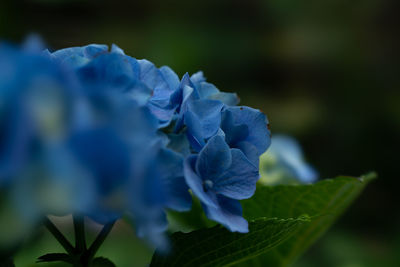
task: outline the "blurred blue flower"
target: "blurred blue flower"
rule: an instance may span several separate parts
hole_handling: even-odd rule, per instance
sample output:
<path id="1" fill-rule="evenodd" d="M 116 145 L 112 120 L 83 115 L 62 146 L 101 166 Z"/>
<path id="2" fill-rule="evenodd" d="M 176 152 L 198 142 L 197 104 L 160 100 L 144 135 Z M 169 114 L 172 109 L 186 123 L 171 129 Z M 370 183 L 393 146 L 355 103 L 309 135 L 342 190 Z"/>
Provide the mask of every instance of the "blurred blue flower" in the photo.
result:
<path id="1" fill-rule="evenodd" d="M 207 81 L 201 71 L 190 76 L 186 73 L 181 79 L 167 66 L 159 68 L 147 60 L 138 60 L 125 54 L 119 47 L 94 44 L 63 49 L 53 52 L 41 49 L 42 45 L 38 39 L 32 38 L 21 48 L 0 44 L 0 190 L 6 190 L 16 210 L 28 221 L 34 223 L 43 215 L 77 213 L 83 214 L 103 224 L 127 214 L 133 218 L 137 234 L 155 244 L 166 247 L 167 243 L 164 233 L 168 225 L 165 211 L 172 210 L 180 212 L 190 210 L 192 197 L 189 189 L 201 200 L 206 215 L 211 219 L 221 223 L 232 231 L 248 232 L 247 221 L 243 218 L 239 200 L 251 197 L 255 190 L 255 184 L 259 177 L 258 166 L 259 157 L 270 145 L 270 134 L 266 117 L 258 110 L 243 106 L 237 107 L 239 100 L 236 94 L 222 92 Z"/>
<path id="2" fill-rule="evenodd" d="M 314 168 L 306 162 L 300 146 L 294 138 L 283 135 L 277 135 L 272 138 L 272 143 L 270 148 L 265 154 L 261 156 L 260 162 L 260 167 L 261 177 L 260 181 L 267 184 L 288 183 L 294 182 L 307 183 L 312 183 L 318 178 L 318 174 Z"/>
<path id="3" fill-rule="evenodd" d="M 246 220 L 242 216 L 242 212 L 240 204 L 238 200 L 249 198 L 254 194 L 256 187 L 256 183 L 259 177 L 258 168 L 252 164 L 240 150 L 235 148 L 231 149 L 226 143 L 222 136 L 216 135 L 210 139 L 198 155 L 193 155 L 187 158 L 185 165 L 185 178 L 187 183 L 194 193 L 201 201 L 206 214 L 209 218 L 222 224 L 232 231 L 243 232 L 248 232 L 248 225 Z"/>

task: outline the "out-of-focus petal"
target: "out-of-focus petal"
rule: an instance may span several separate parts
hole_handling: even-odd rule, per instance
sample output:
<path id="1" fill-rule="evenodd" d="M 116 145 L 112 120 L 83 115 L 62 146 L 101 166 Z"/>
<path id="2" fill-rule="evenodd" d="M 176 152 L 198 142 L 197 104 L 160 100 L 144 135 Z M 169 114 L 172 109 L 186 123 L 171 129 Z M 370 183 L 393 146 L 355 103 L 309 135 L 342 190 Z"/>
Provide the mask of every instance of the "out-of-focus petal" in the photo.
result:
<path id="1" fill-rule="evenodd" d="M 188 190 L 190 190 L 186 184 L 183 171 L 183 157 L 179 154 L 168 149 L 162 149 L 159 154 L 157 159 L 158 163 L 159 172 L 161 176 L 161 181 L 163 190 L 165 190 L 166 198 L 166 207 L 177 211 L 185 211 L 190 210 L 192 198 Z"/>

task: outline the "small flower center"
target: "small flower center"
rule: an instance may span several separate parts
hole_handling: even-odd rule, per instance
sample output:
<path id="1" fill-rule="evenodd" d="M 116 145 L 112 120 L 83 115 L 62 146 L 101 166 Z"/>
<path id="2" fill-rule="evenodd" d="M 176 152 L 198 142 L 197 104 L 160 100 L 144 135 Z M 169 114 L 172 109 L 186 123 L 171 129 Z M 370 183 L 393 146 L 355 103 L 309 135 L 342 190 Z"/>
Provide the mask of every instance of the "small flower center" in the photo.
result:
<path id="1" fill-rule="evenodd" d="M 205 180 L 203 183 L 203 187 L 205 192 L 206 191 L 210 190 L 213 186 L 213 182 L 210 180 Z"/>

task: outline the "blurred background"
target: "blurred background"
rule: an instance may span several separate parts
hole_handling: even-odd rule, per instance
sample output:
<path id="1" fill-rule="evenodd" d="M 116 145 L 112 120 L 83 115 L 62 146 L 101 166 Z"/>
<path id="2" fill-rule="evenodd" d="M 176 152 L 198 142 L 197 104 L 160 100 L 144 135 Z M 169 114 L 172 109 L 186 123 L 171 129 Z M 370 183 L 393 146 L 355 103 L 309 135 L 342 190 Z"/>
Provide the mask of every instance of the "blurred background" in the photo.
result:
<path id="1" fill-rule="evenodd" d="M 158 66 L 169 65 L 181 76 L 186 72 L 204 71 L 206 77 L 220 89 L 238 93 L 242 104 L 262 109 L 269 117 L 272 133 L 285 133 L 295 136 L 303 146 L 309 162 L 318 169 L 321 177 L 326 178 L 342 175 L 360 175 L 372 170 L 378 172 L 379 178 L 364 193 L 332 229 L 303 256 L 295 266 L 400 266 L 400 202 L 398 166 L 400 143 L 400 85 L 399 50 L 400 2 L 396 0 L 304 0 L 211 0 L 193 1 L 51 0 L 0 0 L 0 39 L 21 42 L 27 34 L 34 32 L 40 34 L 51 49 L 95 43 L 117 44 L 133 57 L 150 59 Z M 127 247 L 119 252 L 120 258 L 130 254 Z"/>

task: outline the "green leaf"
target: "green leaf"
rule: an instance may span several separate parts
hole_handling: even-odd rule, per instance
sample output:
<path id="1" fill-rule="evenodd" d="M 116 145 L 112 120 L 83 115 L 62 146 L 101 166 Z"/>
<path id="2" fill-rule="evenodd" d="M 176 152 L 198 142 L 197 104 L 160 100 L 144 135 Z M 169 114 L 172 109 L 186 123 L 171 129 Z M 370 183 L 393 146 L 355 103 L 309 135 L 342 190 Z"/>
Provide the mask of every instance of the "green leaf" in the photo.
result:
<path id="1" fill-rule="evenodd" d="M 94 267 L 115 267 L 116 265 L 108 259 L 103 257 L 96 257 L 92 262 L 91 266 Z"/>
<path id="2" fill-rule="evenodd" d="M 236 233 L 232 233 L 221 226 L 197 230 L 190 233 L 184 233 L 178 232 L 173 234 L 171 238 L 172 247 L 171 252 L 166 255 L 156 252 L 153 258 L 150 266 L 218 266 L 234 264 L 267 251 L 282 242 L 295 233 L 305 224 L 309 223 L 309 216 L 301 216 L 294 219 L 259 218 L 249 222 L 249 233 L 245 234 Z"/>
<path id="3" fill-rule="evenodd" d="M 208 219 L 204 213 L 200 201 L 196 198 L 192 196 L 192 207 L 190 211 L 184 212 L 180 212 L 169 210 L 167 212 L 168 221 L 169 227 L 169 231 L 172 232 L 182 231 L 183 232 L 191 232 L 191 231 L 203 228 L 210 228 L 218 224 L 217 223 Z"/>
<path id="4" fill-rule="evenodd" d="M 61 261 L 65 262 L 72 263 L 73 261 L 69 255 L 65 253 L 50 253 L 39 257 L 37 261 L 38 263 L 45 262 L 50 262 Z"/>
<path id="5" fill-rule="evenodd" d="M 254 196 L 250 199 L 242 202 L 245 218 L 252 219 L 262 216 L 267 217 L 290 218 L 294 218 L 302 214 L 307 214 L 312 218 L 312 222 L 302 226 L 298 233 L 294 235 L 286 241 L 263 255 L 245 262 L 240 266 L 287 266 L 291 264 L 317 240 L 337 219 L 343 212 L 361 192 L 368 183 L 377 176 L 374 172 L 359 178 L 347 177 L 338 177 L 334 179 L 323 180 L 311 185 L 294 185 L 267 187 L 269 186 L 259 186 Z"/>

